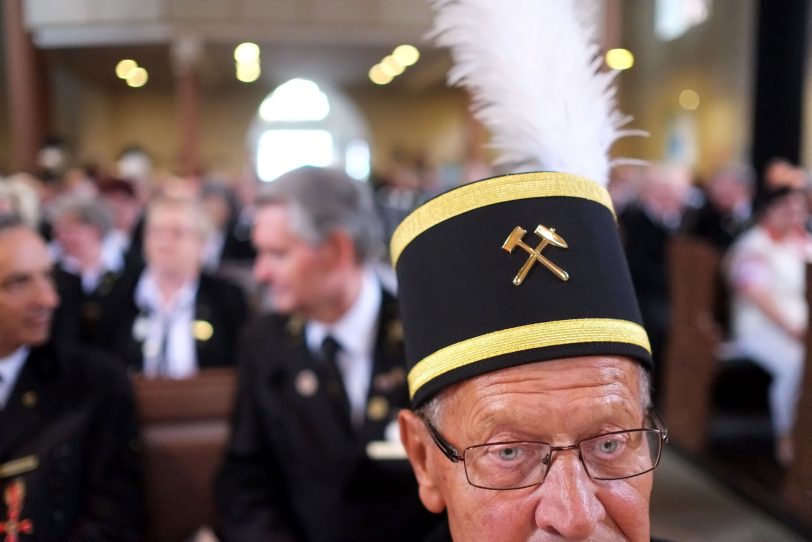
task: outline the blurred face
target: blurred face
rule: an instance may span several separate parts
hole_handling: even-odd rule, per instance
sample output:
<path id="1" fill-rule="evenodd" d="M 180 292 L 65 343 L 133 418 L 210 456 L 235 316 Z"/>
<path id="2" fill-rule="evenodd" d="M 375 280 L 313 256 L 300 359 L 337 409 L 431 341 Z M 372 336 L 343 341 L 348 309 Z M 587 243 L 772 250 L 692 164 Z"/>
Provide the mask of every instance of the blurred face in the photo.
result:
<path id="1" fill-rule="evenodd" d="M 225 199 L 217 195 L 210 195 L 203 200 L 203 204 L 213 224 L 216 229 L 222 229 L 227 223 L 230 216 L 230 210 L 228 204 Z"/>
<path id="2" fill-rule="evenodd" d="M 463 464 L 451 462 L 434 444 L 423 423 L 412 411 L 402 411 L 400 420 L 402 436 L 420 484 L 420 497 L 428 509 L 437 512 L 447 509 L 453 540 L 469 542 L 649 541 L 649 502 L 653 477 L 651 472 L 625 480 L 595 481 L 587 474 L 576 449 L 555 452 L 543 484 L 523 489 L 495 490 L 477 488 L 468 483 Z M 438 430 L 458 449 L 482 443 L 504 441 L 541 441 L 563 446 L 606 432 L 643 427 L 645 414 L 640 403 L 639 374 L 635 363 L 625 359 L 610 357 L 585 357 L 536 363 L 498 371 L 468 380 L 451 390 L 443 399 Z"/>
<path id="3" fill-rule="evenodd" d="M 295 233 L 292 227 L 292 216 L 286 205 L 269 205 L 259 209 L 255 217 L 253 240 L 257 253 L 254 271 L 254 275 L 257 281 L 267 287 L 275 310 L 282 313 L 299 312 L 306 316 L 316 315 L 324 304 L 330 303 L 331 276 L 329 251 L 326 247 L 312 245 Z"/>
<path id="4" fill-rule="evenodd" d="M 730 212 L 735 211 L 736 207 L 749 200 L 750 196 L 749 191 L 745 185 L 730 174 L 726 174 L 718 177 L 708 186 L 708 194 L 710 201 L 714 204 L 716 208 L 723 212 Z"/>
<path id="5" fill-rule="evenodd" d="M 804 229 L 808 213 L 807 201 L 804 194 L 800 192 L 792 192 L 779 200 L 771 204 L 765 213 L 764 218 L 765 225 L 773 232 L 780 235 L 784 235 Z"/>
<path id="6" fill-rule="evenodd" d="M 204 239 L 199 229 L 194 211 L 186 207 L 158 206 L 150 212 L 145 228 L 144 247 L 147 263 L 151 270 L 157 274 L 184 280 L 190 280 L 198 275 L 201 269 L 204 244 Z"/>
<path id="7" fill-rule="evenodd" d="M 22 345 L 36 346 L 47 341 L 53 312 L 59 301 L 51 276 L 52 263 L 45 244 L 38 235 L 25 228 L 15 228 L 0 234 L 0 356 L 7 356 Z"/>
<path id="8" fill-rule="evenodd" d="M 129 233 L 134 229 L 140 213 L 140 204 L 136 198 L 117 193 L 111 193 L 104 196 L 105 201 L 110 208 L 114 223 L 116 229 Z"/>
<path id="9" fill-rule="evenodd" d="M 89 255 L 96 254 L 100 248 L 102 239 L 100 231 L 95 226 L 88 224 L 82 222 L 75 217 L 67 215 L 58 219 L 54 225 L 54 235 L 67 254 L 82 261 L 86 260 Z"/>

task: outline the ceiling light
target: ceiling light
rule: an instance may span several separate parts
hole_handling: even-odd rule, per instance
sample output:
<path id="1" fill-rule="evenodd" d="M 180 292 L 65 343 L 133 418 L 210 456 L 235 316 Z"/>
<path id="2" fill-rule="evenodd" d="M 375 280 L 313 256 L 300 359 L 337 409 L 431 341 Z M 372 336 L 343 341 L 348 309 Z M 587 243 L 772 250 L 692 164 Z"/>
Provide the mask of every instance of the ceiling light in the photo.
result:
<path id="1" fill-rule="evenodd" d="M 608 67 L 615 70 L 625 70 L 631 68 L 634 64 L 634 55 L 629 50 L 621 48 L 617 48 L 606 51 L 605 60 Z"/>
<path id="2" fill-rule="evenodd" d="M 123 59 L 117 63 L 115 71 L 117 76 L 122 79 L 127 79 L 127 78 L 131 71 L 137 67 L 137 63 L 131 59 Z"/>
<path id="3" fill-rule="evenodd" d="M 257 62 L 260 57 L 260 49 L 257 44 L 250 42 L 244 42 L 235 47 L 234 52 L 234 57 L 237 62 L 244 63 L 248 63 Z"/>
<path id="4" fill-rule="evenodd" d="M 699 106 L 700 102 L 700 98 L 697 92 L 691 89 L 685 89 L 680 93 L 679 98 L 679 102 L 680 106 L 687 110 L 696 110 Z"/>
<path id="5" fill-rule="evenodd" d="M 387 74 L 393 77 L 397 76 L 403 73 L 405 69 L 405 67 L 399 63 L 397 61 L 393 55 L 389 55 L 383 59 L 380 63 L 381 69 Z"/>
<path id="6" fill-rule="evenodd" d="M 387 74 L 384 70 L 380 64 L 377 64 L 371 68 L 369 72 L 369 77 L 372 82 L 378 85 L 385 85 L 389 83 L 393 80 L 393 76 Z"/>
<path id="7" fill-rule="evenodd" d="M 236 65 L 236 78 L 240 81 L 246 83 L 257 81 L 261 73 L 261 68 L 259 62 L 255 61 L 256 62 L 238 62 Z"/>
<path id="8" fill-rule="evenodd" d="M 134 67 L 129 73 L 126 79 L 128 86 L 135 88 L 142 87 L 147 83 L 148 79 L 148 73 L 146 69 L 142 67 Z"/>
<path id="9" fill-rule="evenodd" d="M 297 122 L 304 121 L 320 121 L 326 119 L 330 112 L 330 104 L 327 94 L 321 90 L 317 84 L 310 80 L 299 78 L 294 78 L 277 87 L 261 104 L 259 110 L 260 117 L 267 121 Z"/>
<path id="10" fill-rule="evenodd" d="M 417 62 L 420 56 L 420 54 L 417 48 L 408 44 L 404 44 L 394 48 L 393 55 L 397 62 L 399 64 L 405 67 L 411 66 Z"/>

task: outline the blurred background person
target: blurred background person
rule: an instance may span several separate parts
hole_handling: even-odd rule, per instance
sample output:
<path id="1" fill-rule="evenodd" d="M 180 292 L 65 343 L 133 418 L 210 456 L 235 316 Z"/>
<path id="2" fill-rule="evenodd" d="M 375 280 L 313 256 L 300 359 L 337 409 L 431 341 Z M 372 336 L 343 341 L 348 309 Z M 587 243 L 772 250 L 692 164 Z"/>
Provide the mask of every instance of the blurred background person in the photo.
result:
<path id="1" fill-rule="evenodd" d="M 628 205 L 618 218 L 627 259 L 642 314 L 644 325 L 651 341 L 652 353 L 655 360 L 654 383 L 655 398 L 659 398 L 659 389 L 663 372 L 663 353 L 670 323 L 669 278 L 667 256 L 668 242 L 680 227 L 691 184 L 691 173 L 686 168 L 660 164 L 646 168 L 640 187 L 637 201 Z"/>
<path id="2" fill-rule="evenodd" d="M 682 225 L 682 233 L 694 237 L 706 240 L 723 252 L 731 245 L 735 238 L 751 225 L 752 215 L 752 204 L 755 186 L 755 174 L 751 167 L 743 165 L 730 165 L 715 171 L 703 187 L 704 198 L 700 206 L 686 212 Z"/>
<path id="3" fill-rule="evenodd" d="M 812 257 L 812 235 L 804 228 L 809 212 L 804 192 L 785 186 L 766 194 L 759 206 L 756 224 L 739 238 L 731 248 L 726 261 L 727 274 L 733 293 L 731 312 L 733 339 L 739 350 L 765 369 L 772 377 L 769 392 L 770 413 L 776 440 L 775 458 L 786 467 L 793 460 L 793 444 L 791 433 L 795 417 L 801 379 L 803 373 L 808 316 L 806 297 L 806 265 Z"/>
<path id="4" fill-rule="evenodd" d="M 398 438 L 397 412 L 409 404 L 402 333 L 396 302 L 369 265 L 380 250 L 380 231 L 368 187 L 338 171 L 305 166 L 280 176 L 257 201 L 253 239 L 258 253 L 254 271 L 256 280 L 267 286 L 275 313 L 256 319 L 245 332 L 239 363 L 240 376 L 231 437 L 217 482 L 216 493 L 224 541 L 291 540 L 317 542 L 410 542 L 422 539 L 438 520 L 420 505 L 416 482 Z"/>
<path id="5" fill-rule="evenodd" d="M 202 272 L 204 244 L 210 230 L 210 221 L 198 201 L 160 196 L 147 206 L 144 236 L 145 267 L 122 278 L 111 295 L 110 310 L 103 315 L 102 344 L 121 359 L 129 369 L 151 377 L 183 378 L 193 376 L 200 368 L 233 365 L 237 339 L 247 314 L 246 304 L 241 290 L 229 282 Z"/>
<path id="6" fill-rule="evenodd" d="M 143 205 L 136 193 L 132 182 L 119 178 L 110 178 L 101 182 L 99 189 L 102 199 L 110 210 L 113 221 L 111 230 L 105 238 L 105 250 L 117 251 L 123 255 L 126 266 L 138 266 L 142 261 L 143 213 Z"/>
<path id="7" fill-rule="evenodd" d="M 640 187 L 643 181 L 643 177 L 645 173 L 645 168 L 635 165 L 620 165 L 613 168 L 610 172 L 610 177 L 607 187 L 614 208 L 616 213 L 620 214 L 630 205 L 635 203 L 638 198 Z"/>
<path id="8" fill-rule="evenodd" d="M 39 194 L 37 190 L 39 182 L 32 176 L 25 174 L 16 174 L 0 180 L 0 212 L 7 214 L 14 214 L 30 227 L 39 230 L 42 218 Z"/>
<path id="9" fill-rule="evenodd" d="M 765 167 L 763 176 L 764 182 L 764 190 L 767 194 L 780 188 L 787 187 L 794 189 L 803 189 L 805 186 L 806 176 L 803 170 L 785 158 L 778 156 L 769 160 Z"/>
<path id="10" fill-rule="evenodd" d="M 214 183 L 208 183 L 203 186 L 201 192 L 201 201 L 212 223 L 212 229 L 207 239 L 204 251 L 204 269 L 211 273 L 217 273 L 225 268 L 235 265 L 252 266 L 255 255 L 255 251 L 250 239 L 250 229 L 239 227 L 238 220 L 240 211 L 236 196 L 232 190 L 222 184 Z"/>
<path id="11" fill-rule="evenodd" d="M 15 217 L 0 214 L 0 469 L 4 498 L 0 503 L 0 531 L 6 540 L 110 542 L 140 542 L 144 531 L 144 509 L 136 416 L 132 388 L 121 367 L 87 348 L 79 350 L 61 343 L 50 334 L 51 317 L 60 300 L 51 278 L 52 261 L 42 237 Z"/>
<path id="12" fill-rule="evenodd" d="M 90 343 L 98 339 L 98 327 L 103 305 L 107 300 L 116 281 L 124 271 L 124 257 L 116 247 L 105 249 L 105 240 L 112 228 L 112 215 L 103 201 L 74 195 L 65 195 L 56 201 L 52 207 L 53 245 L 59 269 L 78 277 L 80 289 L 75 295 L 67 291 L 76 283 L 64 278 L 58 281 L 60 292 L 66 294 L 66 300 L 77 297 L 79 301 L 74 317 L 78 318 L 79 340 Z"/>

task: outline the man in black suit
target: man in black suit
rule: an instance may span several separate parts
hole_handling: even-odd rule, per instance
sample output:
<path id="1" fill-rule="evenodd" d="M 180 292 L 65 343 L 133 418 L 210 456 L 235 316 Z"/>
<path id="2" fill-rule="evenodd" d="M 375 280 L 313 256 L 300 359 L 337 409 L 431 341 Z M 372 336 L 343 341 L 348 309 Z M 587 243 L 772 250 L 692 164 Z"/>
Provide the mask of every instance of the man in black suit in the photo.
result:
<path id="1" fill-rule="evenodd" d="M 254 270 L 257 280 L 267 286 L 276 314 L 264 316 L 248 327 L 239 357 L 240 379 L 231 438 L 217 484 L 217 499 L 222 521 L 221 535 L 227 542 L 281 540 L 320 542 L 412 541 L 421 539 L 437 520 L 420 506 L 416 483 L 403 454 L 396 428 L 397 412 L 408 405 L 402 337 L 394 299 L 383 289 L 369 265 L 379 235 L 367 187 L 338 172 L 308 167 L 292 171 L 275 181 L 258 203 L 253 236 L 258 255 Z"/>
<path id="2" fill-rule="evenodd" d="M 202 273 L 203 249 L 210 224 L 201 205 L 193 200 L 163 197 L 151 202 L 147 208 L 144 237 L 146 266 L 120 278 L 105 303 L 100 326 L 100 344 L 125 362 L 129 369 L 151 376 L 182 378 L 192 376 L 199 368 L 232 365 L 236 354 L 237 340 L 247 313 L 243 292 L 235 285 L 222 279 Z"/>
<path id="3" fill-rule="evenodd" d="M 132 390 L 124 372 L 116 365 L 87 351 L 74 352 L 48 339 L 52 316 L 59 301 L 52 279 L 52 263 L 44 242 L 38 234 L 12 217 L 2 216 L 0 223 L 0 537 L 7 540 L 44 541 L 139 541 L 143 533 L 143 508 L 139 466 L 137 428 Z"/>

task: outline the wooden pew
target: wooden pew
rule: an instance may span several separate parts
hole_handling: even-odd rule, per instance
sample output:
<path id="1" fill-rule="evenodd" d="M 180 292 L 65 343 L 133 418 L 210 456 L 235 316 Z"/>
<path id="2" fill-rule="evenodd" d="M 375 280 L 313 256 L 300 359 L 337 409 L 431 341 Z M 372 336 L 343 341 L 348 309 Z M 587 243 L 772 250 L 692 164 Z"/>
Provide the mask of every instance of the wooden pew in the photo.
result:
<path id="1" fill-rule="evenodd" d="M 688 237 L 678 236 L 671 240 L 668 250 L 671 291 L 671 326 L 664 358 L 663 384 L 664 390 L 663 410 L 672 441 L 686 451 L 697 454 L 705 449 L 712 408 L 712 390 L 719 367 L 717 350 L 722 337 L 722 330 L 717 322 L 715 313 L 720 284 L 719 270 L 721 257 L 717 249 L 706 242 Z"/>
<path id="2" fill-rule="evenodd" d="M 236 372 L 232 369 L 205 369 L 194 378 L 186 380 L 149 380 L 138 377 L 133 378 L 144 446 L 144 460 L 148 518 L 148 542 L 182 542 L 187 540 L 203 525 L 213 525 L 215 521 L 212 482 L 226 442 L 236 382 Z"/>
<path id="3" fill-rule="evenodd" d="M 806 346 L 806 357 L 802 389 L 797 411 L 797 416 L 794 427 L 795 456 L 793 464 L 789 467 L 785 477 L 784 498 L 791 509 L 804 521 L 812 526 L 812 325 L 807 331 Z M 806 293 L 808 304 L 812 309 L 812 265 L 807 264 L 807 282 Z"/>

